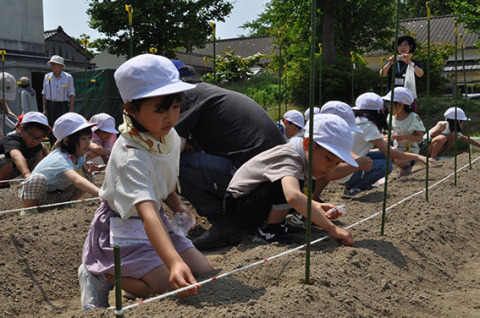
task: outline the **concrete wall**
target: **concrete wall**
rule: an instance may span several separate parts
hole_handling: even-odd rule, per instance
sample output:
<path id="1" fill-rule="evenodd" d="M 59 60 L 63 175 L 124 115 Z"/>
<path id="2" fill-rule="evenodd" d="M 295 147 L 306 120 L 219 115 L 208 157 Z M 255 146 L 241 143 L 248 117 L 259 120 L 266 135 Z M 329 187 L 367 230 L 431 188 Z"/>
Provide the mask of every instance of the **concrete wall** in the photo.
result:
<path id="1" fill-rule="evenodd" d="M 42 55 L 44 54 L 44 47 L 43 2 L 39 0 L 22 0 L 10 1 L 2 0 L 3 3 L 0 12 L 0 28 L 3 32 L 0 41 L 0 48 L 7 51 L 11 50 L 15 51 L 35 53 Z"/>

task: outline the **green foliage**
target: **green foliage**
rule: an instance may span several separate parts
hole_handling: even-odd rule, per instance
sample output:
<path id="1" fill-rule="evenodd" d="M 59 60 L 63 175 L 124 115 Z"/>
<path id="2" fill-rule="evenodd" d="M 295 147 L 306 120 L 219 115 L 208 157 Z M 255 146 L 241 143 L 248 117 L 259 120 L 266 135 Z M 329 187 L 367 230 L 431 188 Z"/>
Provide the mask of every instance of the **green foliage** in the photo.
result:
<path id="1" fill-rule="evenodd" d="M 431 43 L 430 48 L 430 93 L 433 95 L 440 95 L 444 86 L 448 81 L 448 79 L 442 75 L 443 70 L 449 57 L 455 52 L 455 47 L 453 44 L 445 43 L 446 44 L 438 43 Z M 425 72 L 427 71 L 427 63 L 428 59 L 427 44 L 417 42 L 417 49 L 414 54 L 414 59 L 420 61 L 423 65 Z M 416 80 L 417 93 L 420 95 L 427 93 L 426 81 L 426 74 L 421 78 Z"/>
<path id="2" fill-rule="evenodd" d="M 190 50 L 195 46 L 201 47 L 213 32 L 209 24 L 211 20 L 224 21 L 224 17 L 230 13 L 233 5 L 225 0 L 202 0 L 198 1 L 182 0 L 173 1 L 165 0 L 131 0 L 127 3 L 133 7 L 132 21 L 133 37 L 133 55 L 145 53 L 152 47 L 157 48 L 159 54 L 173 58 L 180 47 Z M 104 0 L 91 0 L 87 13 L 90 17 L 89 26 L 106 35 L 106 38 L 99 40 L 101 46 L 113 54 L 130 56 L 130 25 L 124 1 Z"/>
<path id="3" fill-rule="evenodd" d="M 478 0 L 466 1 L 461 1 L 457 0 L 450 3 L 453 9 L 455 14 L 458 18 L 458 22 L 464 23 L 469 32 L 473 32 L 480 33 L 480 4 Z M 480 39 L 477 43 L 477 46 L 480 47 Z"/>
<path id="4" fill-rule="evenodd" d="M 80 46 L 85 47 L 84 42 L 83 44 L 82 40 L 86 40 L 89 41 L 87 45 L 87 48 L 88 52 L 94 55 L 98 54 L 98 51 L 102 51 L 101 50 L 99 46 L 99 39 L 96 39 L 92 41 L 90 40 L 90 36 L 85 34 L 81 34 L 79 38 L 72 37 Z"/>
<path id="5" fill-rule="evenodd" d="M 265 56 L 259 53 L 243 59 L 241 56 L 235 55 L 235 52 L 231 48 L 227 47 L 221 54 L 216 57 L 216 73 L 208 73 L 201 77 L 203 81 L 216 84 L 222 86 L 236 84 L 240 84 L 245 81 L 253 75 L 251 68 Z M 213 59 L 208 59 L 213 62 Z"/>

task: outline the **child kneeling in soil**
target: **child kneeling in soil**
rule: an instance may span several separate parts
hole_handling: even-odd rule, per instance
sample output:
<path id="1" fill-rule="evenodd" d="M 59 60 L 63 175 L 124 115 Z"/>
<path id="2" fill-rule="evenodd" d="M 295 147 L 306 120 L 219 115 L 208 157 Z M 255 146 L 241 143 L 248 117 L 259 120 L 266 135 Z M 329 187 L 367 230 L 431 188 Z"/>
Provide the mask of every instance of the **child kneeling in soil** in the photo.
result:
<path id="1" fill-rule="evenodd" d="M 24 208 L 32 207 L 38 205 L 62 202 L 80 199 L 86 192 L 98 197 L 99 188 L 93 182 L 95 177 L 91 168 L 86 163 L 86 155 L 90 142 L 92 132 L 91 127 L 95 124 L 90 124 L 80 115 L 73 112 L 69 112 L 58 118 L 54 123 L 53 132 L 59 143 L 59 147 L 46 156 L 35 168 L 28 179 L 24 182 L 20 194 Z M 30 209 L 21 211 L 21 215 L 36 213 L 38 209 Z"/>
<path id="2" fill-rule="evenodd" d="M 180 138 L 173 128 L 179 118 L 181 93 L 196 86 L 180 81 L 178 71 L 172 62 L 165 57 L 145 54 L 133 58 L 121 65 L 114 74 L 115 80 L 124 104 L 124 123 L 119 126 L 120 135 L 112 150 L 100 196 L 103 200 L 92 221 L 83 249 L 82 263 L 78 270 L 83 310 L 108 307 L 108 295 L 114 284 L 114 272 L 113 245 L 120 246 L 121 256 L 122 288 L 130 294 L 142 298 L 195 284 L 195 277 L 212 271 L 213 267 L 209 260 L 197 250 L 189 239 L 173 232 L 172 222 L 165 216 L 162 206 L 162 201 L 175 213 L 185 213 L 194 217 L 175 192 L 178 178 L 180 151 Z M 196 294 L 198 287 L 187 290 L 183 295 Z"/>
<path id="3" fill-rule="evenodd" d="M 304 216 L 307 216 L 307 198 L 301 189 L 308 172 L 308 144 L 313 141 L 313 166 L 312 173 L 314 177 L 321 178 L 336 168 L 338 164 L 344 161 L 353 166 L 358 166 L 350 153 L 353 146 L 353 138 L 348 125 L 342 118 L 331 114 L 319 114 L 314 116 L 314 130 L 313 137 L 309 138 L 309 132 L 305 131 L 305 139 L 293 138 L 293 142 L 278 146 L 263 152 L 249 160 L 236 171 L 228 187 L 225 197 L 225 212 L 245 230 L 257 229 L 257 235 L 253 240 L 267 243 L 288 240 L 288 229 L 284 219 L 291 207 Z M 334 225 L 328 218 L 337 218 L 340 213 L 325 214 L 333 205 L 312 201 L 312 222 L 327 231 L 331 237 L 345 245 L 353 245 L 353 239 L 350 233 Z"/>
<path id="4" fill-rule="evenodd" d="M 19 125 L 17 133 L 10 134 L 0 140 L 0 180 L 6 180 L 13 179 L 21 175 L 26 178 L 30 176 L 31 172 L 42 159 L 48 154 L 48 150 L 42 147 L 42 141 L 47 132 L 51 132 L 51 128 L 48 124 L 48 121 L 46 116 L 39 112 L 29 112 L 23 115 L 22 121 Z M 0 188 L 9 187 L 9 183 L 0 183 Z"/>
<path id="5" fill-rule="evenodd" d="M 91 117 L 90 122 L 96 124 L 92 129 L 93 132 L 92 137 L 92 142 L 90 143 L 89 150 L 87 154 L 87 161 L 91 161 L 95 163 L 102 164 L 107 164 L 112 149 L 117 137 L 116 135 L 119 133 L 115 128 L 115 119 L 109 115 L 105 113 L 100 113 Z"/>
<path id="6" fill-rule="evenodd" d="M 450 107 L 444 114 L 445 121 L 439 121 L 429 132 L 430 141 L 429 148 L 429 153 L 430 157 L 435 158 L 444 154 L 455 144 L 455 107 Z M 463 135 L 461 129 L 465 123 L 465 121 L 470 121 L 470 118 L 467 118 L 465 113 L 461 108 L 457 107 L 456 117 L 457 119 L 457 132 L 456 139 L 469 143 L 474 146 L 480 147 L 480 143 L 475 140 Z M 427 139 L 426 133 L 423 140 L 420 144 L 420 153 L 426 155 Z"/>

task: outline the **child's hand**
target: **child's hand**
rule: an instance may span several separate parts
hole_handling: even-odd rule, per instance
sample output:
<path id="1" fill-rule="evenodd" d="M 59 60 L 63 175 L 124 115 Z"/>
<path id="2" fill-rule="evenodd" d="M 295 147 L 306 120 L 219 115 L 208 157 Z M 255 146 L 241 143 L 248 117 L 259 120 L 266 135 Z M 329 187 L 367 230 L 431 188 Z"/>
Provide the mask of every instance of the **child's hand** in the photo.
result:
<path id="1" fill-rule="evenodd" d="M 429 159 L 429 163 L 433 165 L 437 165 L 438 163 L 435 159 L 430 157 Z"/>
<path id="2" fill-rule="evenodd" d="M 169 280 L 170 284 L 174 290 L 191 285 L 197 283 L 196 279 L 195 279 L 186 263 L 182 262 L 178 262 L 171 268 L 171 272 Z M 178 295 L 182 297 L 184 296 L 195 295 L 198 293 L 198 289 L 200 285 L 180 293 Z"/>
<path id="3" fill-rule="evenodd" d="M 195 216 L 188 208 L 184 207 L 185 208 L 180 208 L 178 212 L 177 210 L 177 213 L 183 213 L 187 214 L 190 218 L 192 221 L 193 219 L 193 225 L 188 229 L 190 230 L 194 229 L 196 224 L 196 220 Z"/>
<path id="4" fill-rule="evenodd" d="M 353 238 L 351 234 L 347 231 L 338 227 L 335 226 L 331 232 L 329 232 L 330 237 L 331 237 L 336 240 L 339 245 L 353 246 L 354 244 Z"/>
<path id="5" fill-rule="evenodd" d="M 373 163 L 373 160 L 369 157 L 367 156 L 357 157 L 356 161 L 358 165 L 358 170 L 365 171 L 370 171 L 372 167 Z"/>

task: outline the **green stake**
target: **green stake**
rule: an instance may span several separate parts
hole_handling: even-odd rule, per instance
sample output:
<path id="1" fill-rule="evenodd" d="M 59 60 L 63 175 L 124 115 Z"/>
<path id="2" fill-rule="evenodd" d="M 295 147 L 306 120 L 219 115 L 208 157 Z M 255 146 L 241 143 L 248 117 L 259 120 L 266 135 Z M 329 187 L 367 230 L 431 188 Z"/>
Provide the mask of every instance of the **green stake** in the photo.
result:
<path id="1" fill-rule="evenodd" d="M 353 108 L 355 105 L 354 88 L 354 83 L 355 83 L 354 79 L 355 61 L 354 52 L 352 51 L 350 51 L 352 64 L 352 81 L 351 86 L 352 84 L 351 93 L 351 104 Z"/>
<path id="2" fill-rule="evenodd" d="M 318 44 L 319 48 L 319 86 L 318 84 L 319 91 L 318 100 L 318 104 L 321 108 L 322 104 L 322 66 L 323 62 L 322 61 L 323 57 L 322 52 L 322 44 L 320 43 Z M 311 109 L 310 111 L 312 111 Z"/>
<path id="3" fill-rule="evenodd" d="M 427 123 L 427 127 L 430 127 L 430 115 L 429 111 L 430 103 L 430 13 L 429 2 L 426 2 L 427 16 L 427 70 L 426 68 L 427 74 L 427 103 L 426 107 Z M 426 166 L 426 186 L 425 193 L 427 203 L 429 200 L 429 143 L 430 145 L 429 138 L 429 131 L 427 128 L 427 144 L 426 155 L 427 159 Z"/>
<path id="4" fill-rule="evenodd" d="M 282 116 L 281 112 L 282 96 L 281 81 L 282 83 L 282 43 L 281 30 L 277 31 L 279 42 L 279 80 L 278 78 L 279 84 L 278 86 L 279 90 L 278 95 L 279 104 L 278 113 L 278 117 L 279 125 L 281 125 Z"/>
<path id="5" fill-rule="evenodd" d="M 116 245 L 113 246 L 114 251 L 114 255 L 115 277 L 115 298 L 116 306 L 115 304 L 116 312 L 116 318 L 120 318 L 124 317 L 122 309 L 122 298 L 121 275 L 121 262 L 120 247 Z"/>
<path id="6" fill-rule="evenodd" d="M 2 115 L 3 127 L 3 136 L 6 136 L 6 126 L 5 121 L 7 113 L 6 103 L 5 98 L 5 79 L 4 60 L 6 52 L 5 50 L 0 50 L 0 53 L 2 57 L 1 59 L 2 61 L 2 109 L 3 117 Z"/>
<path id="7" fill-rule="evenodd" d="M 386 216 L 386 203 L 387 199 L 388 179 L 388 174 L 390 158 L 390 152 L 392 121 L 393 115 L 391 111 L 393 108 L 394 94 L 395 82 L 395 78 L 396 70 L 392 68 L 391 89 L 390 112 L 388 127 L 387 151 L 386 158 L 385 179 L 384 188 L 383 203 L 382 212 L 381 235 L 384 236 L 384 231 Z M 399 21 L 400 4 L 400 0 L 397 0 L 397 10 L 395 40 L 398 39 Z M 394 42 L 394 61 L 398 60 L 397 59 L 397 50 L 398 44 L 396 40 Z M 394 64 L 398 69 L 398 62 Z"/>
<path id="8" fill-rule="evenodd" d="M 309 136 L 313 136 L 313 124 L 314 110 L 313 112 L 315 93 L 315 55 L 316 21 L 316 0 L 311 0 L 311 32 L 310 55 L 310 83 L 309 106 L 310 111 L 309 120 Z M 306 284 L 310 284 L 310 250 L 311 230 L 312 186 L 312 175 L 313 145 L 314 141 L 310 137 L 309 148 L 308 173 L 307 198 L 307 218 L 306 241 L 306 256 L 305 279 Z"/>
<path id="9" fill-rule="evenodd" d="M 468 88 L 466 80 L 465 62 L 464 53 L 464 47 L 463 36 L 464 35 L 460 34 L 461 47 L 462 57 L 463 77 L 464 79 L 464 97 L 463 102 L 464 108 L 466 113 L 468 113 L 467 109 L 468 107 L 467 98 L 468 100 L 467 92 L 468 94 Z M 469 167 L 470 171 L 472 169 L 471 160 L 471 155 L 470 136 L 469 129 L 466 129 L 469 146 L 468 148 L 469 160 Z M 469 122 L 467 121 L 464 123 L 466 124 Z"/>
<path id="10" fill-rule="evenodd" d="M 210 25 L 212 29 L 213 37 L 212 36 L 213 42 L 213 70 L 214 84 L 216 84 L 217 83 L 216 78 L 216 25 L 214 22 L 210 22 Z"/>
<path id="11" fill-rule="evenodd" d="M 81 40 L 84 45 L 85 49 L 85 56 L 84 75 L 84 88 L 85 108 L 85 112 L 84 114 L 85 118 L 89 118 L 88 115 L 88 93 L 87 76 L 88 66 L 87 62 L 88 44 L 89 42 L 86 38 Z"/>
<path id="12" fill-rule="evenodd" d="M 458 46 L 457 42 L 458 32 L 457 23 L 455 22 L 454 30 L 455 36 L 455 73 L 454 90 L 455 112 L 455 127 L 454 132 L 455 130 L 454 145 L 454 184 L 456 187 L 457 183 L 457 142 L 456 138 L 458 129 L 457 124 L 457 113 L 458 103 L 457 84 L 458 86 L 457 77 L 458 73 L 457 64 Z"/>
<path id="13" fill-rule="evenodd" d="M 130 45 L 130 54 L 129 58 L 132 58 L 133 56 L 133 26 L 132 28 L 133 22 L 133 9 L 132 5 L 125 5 L 125 8 L 128 13 L 129 27 Z"/>

